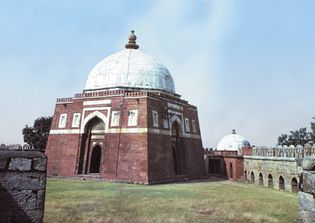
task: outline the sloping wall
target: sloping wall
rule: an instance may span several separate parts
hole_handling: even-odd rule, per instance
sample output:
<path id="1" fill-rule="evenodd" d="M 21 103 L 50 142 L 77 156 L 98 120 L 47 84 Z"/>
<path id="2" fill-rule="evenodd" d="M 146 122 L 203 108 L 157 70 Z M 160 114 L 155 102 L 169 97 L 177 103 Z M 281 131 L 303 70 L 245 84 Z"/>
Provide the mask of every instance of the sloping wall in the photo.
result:
<path id="1" fill-rule="evenodd" d="M 302 166 L 303 168 L 301 184 L 301 191 L 298 192 L 299 203 L 299 207 L 300 209 L 299 214 L 300 218 L 299 221 L 305 223 L 311 223 L 315 222 L 315 156 L 311 157 L 308 157 L 303 160 Z"/>
<path id="2" fill-rule="evenodd" d="M 8 150 L 0 149 L 0 222 L 43 222 L 44 212 L 46 177 L 46 158 L 43 152 L 37 151 L 26 151 Z"/>

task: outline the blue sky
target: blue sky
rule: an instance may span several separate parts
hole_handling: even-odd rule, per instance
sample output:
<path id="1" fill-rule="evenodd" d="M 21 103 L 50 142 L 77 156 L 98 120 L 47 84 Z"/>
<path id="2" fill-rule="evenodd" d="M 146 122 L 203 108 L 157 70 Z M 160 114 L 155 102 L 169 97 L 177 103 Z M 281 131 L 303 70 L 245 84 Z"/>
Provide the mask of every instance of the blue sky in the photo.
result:
<path id="1" fill-rule="evenodd" d="M 315 0 L 214 0 L 100 1 L 66 0 L 44 1 L 37 0 L 27 1 L 1 0 L 0 5 L 0 66 L 1 84 L 0 143 L 22 142 L 21 131 L 25 124 L 32 125 L 36 117 L 53 115 L 56 97 L 69 97 L 83 90 L 88 75 L 93 66 L 103 58 L 123 48 L 131 29 L 135 29 L 141 50 L 153 55 L 169 68 L 175 82 L 176 91 L 185 99 L 198 107 L 203 143 L 205 147 L 216 147 L 219 140 L 234 128 L 254 145 L 275 145 L 278 135 L 303 126 L 308 127 L 310 122 L 315 115 L 315 24 Z"/>

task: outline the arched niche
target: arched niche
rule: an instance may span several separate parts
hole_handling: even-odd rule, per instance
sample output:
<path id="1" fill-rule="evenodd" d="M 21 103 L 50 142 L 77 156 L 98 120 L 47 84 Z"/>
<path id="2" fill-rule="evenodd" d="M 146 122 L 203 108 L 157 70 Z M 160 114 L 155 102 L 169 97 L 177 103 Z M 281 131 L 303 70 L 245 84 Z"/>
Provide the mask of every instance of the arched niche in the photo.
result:
<path id="1" fill-rule="evenodd" d="M 96 164 L 101 166 L 101 144 L 105 139 L 105 124 L 103 120 L 98 115 L 94 116 L 85 124 L 84 131 L 81 138 L 80 145 L 80 150 L 78 168 L 78 174 L 87 174 L 91 173 L 91 167 L 94 168 L 92 173 L 97 173 L 95 167 Z M 92 160 L 93 162 L 95 164 L 92 164 Z"/>
<path id="2" fill-rule="evenodd" d="M 182 130 L 180 125 L 177 121 L 173 121 L 171 127 L 171 141 L 172 157 L 174 174 L 177 175 L 184 175 L 187 173 L 186 164 L 186 153 L 185 149 L 184 144 L 182 141 L 183 139 L 181 138 L 182 134 Z"/>

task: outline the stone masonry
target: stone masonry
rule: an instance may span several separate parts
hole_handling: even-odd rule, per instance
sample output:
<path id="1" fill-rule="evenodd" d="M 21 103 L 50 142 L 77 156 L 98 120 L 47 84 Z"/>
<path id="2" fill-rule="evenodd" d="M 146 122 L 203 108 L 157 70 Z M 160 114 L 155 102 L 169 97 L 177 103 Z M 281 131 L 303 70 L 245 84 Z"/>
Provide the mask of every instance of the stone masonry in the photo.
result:
<path id="1" fill-rule="evenodd" d="M 45 196 L 46 174 L 46 158 L 43 152 L 30 150 L 27 151 L 7 150 L 0 149 L 0 154 L 0 222 L 43 222 Z"/>
<path id="2" fill-rule="evenodd" d="M 315 222 L 315 156 L 311 156 L 313 157 L 308 157 L 303 160 L 302 166 L 303 168 L 301 184 L 301 191 L 298 192 L 299 204 L 300 211 L 299 212 L 300 222 L 306 223 L 310 223 Z"/>
<path id="3" fill-rule="evenodd" d="M 302 170 L 301 165 L 301 159 L 290 157 L 277 157 L 255 156 L 244 156 L 244 173 L 246 170 L 246 177 L 248 181 L 256 184 L 260 184 L 266 187 L 271 187 L 275 189 L 281 189 L 279 180 L 281 176 L 284 181 L 283 186 L 285 191 L 295 191 L 292 187 L 292 181 L 296 180 L 298 184 L 300 178 L 298 177 Z M 259 179 L 259 175 L 262 177 Z M 270 180 L 272 181 L 270 184 Z"/>

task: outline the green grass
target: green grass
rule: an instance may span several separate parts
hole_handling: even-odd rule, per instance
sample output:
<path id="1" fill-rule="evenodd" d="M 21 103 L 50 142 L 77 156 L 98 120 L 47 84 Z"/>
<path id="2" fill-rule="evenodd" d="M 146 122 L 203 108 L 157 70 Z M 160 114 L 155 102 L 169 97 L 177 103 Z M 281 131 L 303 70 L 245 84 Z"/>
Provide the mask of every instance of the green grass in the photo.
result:
<path id="1" fill-rule="evenodd" d="M 50 178 L 47 183 L 45 211 L 45 222 L 92 222 L 187 222 L 283 222 L 287 223 L 292 222 L 296 222 L 298 209 L 297 200 L 297 195 L 293 193 L 283 192 L 248 184 L 225 181 L 190 183 L 183 183 L 156 185 L 139 185 L 119 183 L 90 181 L 63 179 L 54 179 Z"/>

